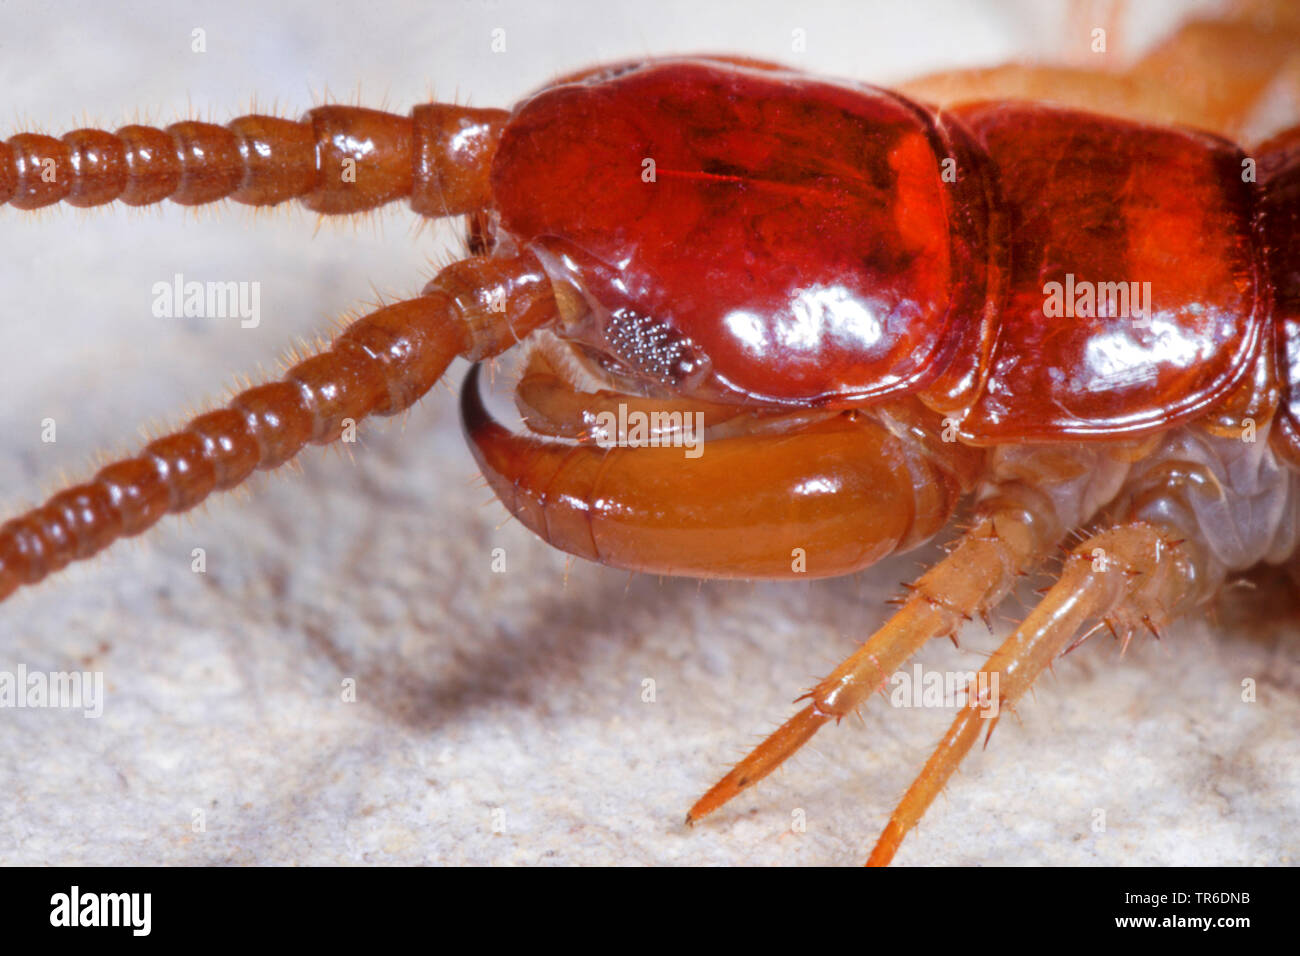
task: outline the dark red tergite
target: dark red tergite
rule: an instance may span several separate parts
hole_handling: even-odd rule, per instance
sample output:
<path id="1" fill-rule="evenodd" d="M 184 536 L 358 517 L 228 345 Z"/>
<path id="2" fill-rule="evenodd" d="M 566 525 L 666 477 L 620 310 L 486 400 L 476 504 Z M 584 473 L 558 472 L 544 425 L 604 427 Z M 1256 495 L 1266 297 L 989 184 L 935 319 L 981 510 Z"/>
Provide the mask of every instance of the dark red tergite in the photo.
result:
<path id="1" fill-rule="evenodd" d="M 967 236 L 952 235 L 959 192 L 942 183 L 940 164 L 949 144 L 924 111 L 884 91 L 857 89 L 766 71 L 683 60 L 543 91 L 517 110 L 505 132 L 492 172 L 502 229 L 533 247 L 559 282 L 571 277 L 608 313 L 605 323 L 662 324 L 677 347 L 709 366 L 716 392 L 741 402 L 850 405 L 922 387 L 943 370 L 972 315 L 963 293 L 981 278 L 965 269 Z M 681 377 L 655 363 L 658 357 L 630 349 L 616 357 L 671 384 Z"/>
<path id="2" fill-rule="evenodd" d="M 1145 433 L 1187 421 L 1224 399 L 1258 355 L 1270 313 L 1251 185 L 1243 181 L 1242 151 L 1214 137 L 1036 105 L 987 103 L 937 116 L 886 91 L 830 84 L 781 72 L 682 60 L 582 80 L 544 91 L 517 109 L 503 137 L 491 174 L 503 231 L 538 254 L 555 282 L 571 281 L 594 306 L 592 324 L 570 332 L 642 375 L 722 401 L 848 407 L 918 391 L 936 408 L 961 412 L 963 437 L 981 444 Z M 1140 315 L 1136 296 L 1122 314 L 1097 314 L 1045 315 L 1047 283 L 1149 288 L 1154 314 Z M 941 375 L 949 386 L 925 392 Z"/>

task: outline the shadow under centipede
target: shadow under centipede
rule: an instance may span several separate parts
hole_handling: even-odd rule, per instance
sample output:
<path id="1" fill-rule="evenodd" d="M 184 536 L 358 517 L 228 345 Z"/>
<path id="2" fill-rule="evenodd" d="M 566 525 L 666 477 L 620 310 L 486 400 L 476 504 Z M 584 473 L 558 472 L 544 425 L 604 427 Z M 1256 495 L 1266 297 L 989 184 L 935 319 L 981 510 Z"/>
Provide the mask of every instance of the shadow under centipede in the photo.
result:
<path id="1" fill-rule="evenodd" d="M 687 652 L 712 652 L 727 658 L 753 651 L 744 641 L 701 632 L 700 615 L 727 615 L 743 632 L 746 615 L 763 613 L 750 607 L 754 588 L 781 589 L 802 608 L 800 633 L 816 637 L 816 644 L 791 648 L 792 656 L 831 665 L 847 649 L 861 642 L 892 610 L 876 598 L 864 600 L 861 575 L 804 582 L 759 583 L 633 576 L 592 566 L 571 572 L 571 581 L 538 599 L 524 623 L 509 630 L 497 626 L 485 629 L 454 649 L 454 666 L 435 673 L 421 668 L 419 662 L 379 642 L 345 649 L 324 626 L 307 622 L 303 627 L 310 646 L 342 674 L 356 675 L 360 684 L 373 690 L 365 698 L 388 717 L 416 730 L 428 731 L 471 712 L 504 703 L 520 708 L 545 709 L 549 698 L 576 693 L 594 696 L 587 662 L 602 642 L 615 642 L 625 649 L 652 648 L 666 634 L 685 636 Z M 791 672 L 788 686 L 778 689 L 772 706 L 784 705 L 807 678 L 803 668 Z M 872 571 L 904 572 L 900 558 Z"/>
<path id="2" fill-rule="evenodd" d="M 1219 593 L 1211 606 L 1212 619 L 1223 629 L 1252 643 L 1271 646 L 1283 640 L 1293 641 L 1300 630 L 1300 572 L 1293 568 L 1266 565 L 1254 569 L 1232 582 Z"/>
<path id="3" fill-rule="evenodd" d="M 442 672 L 422 671 L 416 662 L 379 645 L 370 645 L 360 654 L 342 649 L 323 628 L 308 628 L 310 643 L 343 673 L 357 674 L 359 683 L 374 690 L 365 698 L 388 718 L 420 731 L 429 731 L 474 711 L 500 705 L 543 710 L 550 696 L 581 692 L 591 677 L 585 663 L 600 642 L 619 641 L 635 645 L 653 640 L 655 635 L 626 623 L 628 618 L 639 619 L 654 615 L 666 628 L 683 626 L 672 619 L 677 613 L 655 615 L 656 606 L 682 607 L 678 592 L 688 585 L 694 598 L 694 582 L 672 581 L 670 600 L 647 579 L 629 585 L 625 574 L 594 569 L 566 588 L 554 591 L 537 602 L 525 622 L 517 628 L 491 627 L 475 634 L 473 642 L 453 649 L 454 667 Z M 620 614 L 612 620 L 609 608 L 619 608 Z"/>

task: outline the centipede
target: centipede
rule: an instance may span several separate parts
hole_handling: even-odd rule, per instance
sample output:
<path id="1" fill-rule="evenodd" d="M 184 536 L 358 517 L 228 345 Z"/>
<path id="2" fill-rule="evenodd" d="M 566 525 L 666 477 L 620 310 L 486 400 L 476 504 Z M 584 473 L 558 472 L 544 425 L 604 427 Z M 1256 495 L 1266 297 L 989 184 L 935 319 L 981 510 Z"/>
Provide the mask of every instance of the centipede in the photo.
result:
<path id="1" fill-rule="evenodd" d="M 480 474 L 491 501 L 476 518 L 485 580 L 513 550 L 554 548 L 568 564 L 631 573 L 648 600 L 685 581 L 759 582 L 764 594 L 834 585 L 915 552 L 928 562 L 887 608 L 863 608 L 846 654 L 797 697 L 793 712 L 723 772 L 724 753 L 683 772 L 699 787 L 661 827 L 682 834 L 681 860 L 698 836 L 762 811 L 767 777 L 784 766 L 782 793 L 798 793 L 809 761 L 786 762 L 849 716 L 874 725 L 917 718 L 895 693 L 944 649 L 999 635 L 954 691 L 937 744 L 919 758 L 873 841 L 863 827 L 861 862 L 926 861 L 926 821 L 972 782 L 956 771 L 982 747 L 980 786 L 997 788 L 999 742 L 1058 689 L 1043 677 L 1109 645 L 1120 651 L 1151 641 L 1177 656 L 1178 635 L 1245 576 L 1295 572 L 1300 533 L 1300 18 L 1271 3 L 1246 4 L 1185 21 L 1151 48 L 1104 67 L 1024 63 L 937 72 L 886 86 L 731 52 L 648 56 L 573 69 L 499 106 L 439 98 L 402 110 L 327 101 L 304 112 L 15 132 L 0 142 L 0 201 L 12 233 L 35 215 L 84 215 L 84 231 L 130 209 L 298 208 L 329 224 L 404 205 L 421 224 L 457 226 L 462 246 L 418 291 L 359 313 L 264 376 L 13 513 L 0 526 L 0 614 L 16 632 L 27 609 L 93 583 L 129 539 L 297 462 L 308 446 L 343 447 L 357 462 L 307 462 L 317 487 L 338 467 L 364 474 L 371 425 L 407 417 L 397 445 L 412 443 L 430 405 L 465 437 L 457 465 L 443 442 L 435 466 Z M 352 672 L 321 614 L 299 637 L 348 683 Z M 401 644 L 473 617 L 470 608 L 423 625 L 407 618 Z M 549 613 L 604 579 L 575 572 Z M 179 276 L 158 293 L 183 313 L 189 295 Z M 175 589 L 202 587 L 183 547 Z M 347 601 L 349 567 L 338 567 L 328 607 Z M 439 500 L 417 504 L 436 535 Z M 35 426 L 17 454 L 41 450 Z M 728 675 L 712 680 L 725 705 Z"/>

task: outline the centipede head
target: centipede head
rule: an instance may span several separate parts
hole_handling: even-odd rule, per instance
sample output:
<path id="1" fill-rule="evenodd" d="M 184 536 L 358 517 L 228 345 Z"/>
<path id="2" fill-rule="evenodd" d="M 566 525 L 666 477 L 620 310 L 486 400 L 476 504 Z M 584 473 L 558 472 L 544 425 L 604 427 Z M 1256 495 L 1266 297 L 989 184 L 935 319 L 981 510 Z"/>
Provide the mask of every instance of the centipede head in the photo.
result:
<path id="1" fill-rule="evenodd" d="M 942 161 L 941 137 L 927 113 L 893 94 L 764 69 L 703 60 L 673 60 L 597 73 L 547 88 L 518 106 L 505 127 L 490 173 L 497 235 L 536 253 L 559 290 L 564 314 L 559 333 L 612 370 L 682 395 L 754 405 L 844 407 L 922 388 L 942 371 L 961 339 L 968 297 L 979 290 L 983 275 L 967 267 Z"/>

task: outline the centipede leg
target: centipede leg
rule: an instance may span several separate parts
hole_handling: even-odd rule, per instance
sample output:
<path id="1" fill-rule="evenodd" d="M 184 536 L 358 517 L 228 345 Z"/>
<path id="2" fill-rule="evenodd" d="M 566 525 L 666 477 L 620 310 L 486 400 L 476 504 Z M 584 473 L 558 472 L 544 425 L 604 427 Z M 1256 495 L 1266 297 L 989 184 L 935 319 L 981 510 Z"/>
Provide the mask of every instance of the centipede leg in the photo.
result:
<path id="1" fill-rule="evenodd" d="M 1293 118 L 1285 112 L 1300 90 L 1300 22 L 1285 4 L 1265 2 L 1241 10 L 1238 17 L 1193 20 L 1126 68 L 1105 73 L 1091 65 L 1076 67 L 1016 62 L 993 67 L 947 71 L 918 78 L 899 87 L 908 96 L 943 107 L 982 100 L 1013 99 L 1044 100 L 1144 122 L 1187 125 L 1211 130 L 1234 139 L 1251 139 L 1277 131 L 1276 119 L 1267 115 L 1271 104 L 1281 104 L 1283 124 Z M 1071 36 L 1088 36 L 1092 29 L 1120 20 L 1090 10 L 1075 20 L 1090 29 L 1075 31 Z M 1090 56 L 1105 52 L 1109 61 L 1112 49 L 1091 49 Z M 1122 32 L 1113 28 L 1111 42 Z"/>
<path id="2" fill-rule="evenodd" d="M 1172 538 L 1166 530 L 1145 522 L 1134 522 L 1095 535 L 1073 550 L 1058 581 L 1018 628 L 988 659 L 973 685 L 987 690 L 987 695 L 970 698 L 896 808 L 870 856 L 868 865 L 886 865 L 892 860 L 906 834 L 913 828 L 981 734 L 987 739 L 1005 707 L 1013 707 L 1039 674 L 1069 647 L 1083 625 L 1092 618 L 1108 621 L 1127 631 L 1140 626 L 1161 627 L 1200 597 L 1204 578 L 1194 550 Z"/>
<path id="3" fill-rule="evenodd" d="M 687 820 L 692 823 L 765 777 L 801 747 L 823 724 L 852 712 L 930 638 L 955 635 L 965 622 L 993 611 L 1021 576 L 1061 542 L 1065 530 L 1092 519 L 1095 509 L 1114 495 L 1127 475 L 1127 464 L 1095 448 L 1042 446 L 998 451 L 991 463 L 976 522 L 941 561 L 915 583 L 899 611 L 856 652 L 806 695 L 811 702 L 736 766 L 691 808 Z"/>
<path id="4" fill-rule="evenodd" d="M 1042 527 L 1025 510 L 1008 508 L 991 512 L 963 536 L 946 558 L 923 576 L 911 589 L 910 596 L 896 614 L 854 653 L 805 696 L 812 701 L 734 767 L 691 807 L 686 822 L 694 823 L 768 775 L 802 747 L 824 724 L 853 712 L 925 643 L 936 636 L 954 634 L 966 621 L 995 607 L 1012 587 L 1018 575 L 1056 541 L 1054 537 L 1045 538 Z"/>

